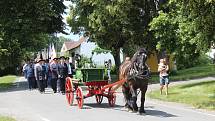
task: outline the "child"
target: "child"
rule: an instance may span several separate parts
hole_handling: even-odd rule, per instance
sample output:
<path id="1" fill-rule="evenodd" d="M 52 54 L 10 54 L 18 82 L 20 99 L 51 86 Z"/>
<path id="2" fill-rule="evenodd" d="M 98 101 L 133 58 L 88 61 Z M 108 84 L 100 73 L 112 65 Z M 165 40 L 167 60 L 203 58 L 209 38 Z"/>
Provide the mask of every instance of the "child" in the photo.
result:
<path id="1" fill-rule="evenodd" d="M 169 69 L 169 67 L 166 63 L 166 59 L 160 59 L 160 63 L 158 65 L 158 72 L 160 72 L 160 76 L 159 74 L 160 78 L 160 87 L 161 85 L 160 89 L 160 93 L 162 96 L 162 91 L 165 84 L 166 88 L 166 95 L 168 95 L 168 91 L 169 77 L 167 72 Z"/>

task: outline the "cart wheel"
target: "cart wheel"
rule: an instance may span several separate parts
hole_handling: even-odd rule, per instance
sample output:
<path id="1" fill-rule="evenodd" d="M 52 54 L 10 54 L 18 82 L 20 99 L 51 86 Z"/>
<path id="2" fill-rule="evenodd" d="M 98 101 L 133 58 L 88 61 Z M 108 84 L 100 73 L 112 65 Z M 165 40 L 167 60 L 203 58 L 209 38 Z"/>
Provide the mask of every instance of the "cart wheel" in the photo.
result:
<path id="1" fill-rule="evenodd" d="M 67 101 L 70 106 L 73 104 L 74 98 L 74 90 L 73 92 L 74 88 L 73 90 L 73 85 L 71 81 L 71 78 L 66 78 L 65 91 L 66 89 L 66 97 Z"/>
<path id="2" fill-rule="evenodd" d="M 103 100 L 103 95 L 95 95 L 97 104 L 101 104 L 101 103 Z"/>
<path id="3" fill-rule="evenodd" d="M 79 86 L 76 91 L 76 96 L 78 107 L 81 109 L 83 107 L 84 99 L 82 90 Z"/>
<path id="4" fill-rule="evenodd" d="M 111 88 L 109 88 L 108 95 L 109 95 L 108 99 L 109 105 L 110 107 L 114 107 L 115 105 L 116 100 L 116 96 L 115 91 L 111 91 Z"/>

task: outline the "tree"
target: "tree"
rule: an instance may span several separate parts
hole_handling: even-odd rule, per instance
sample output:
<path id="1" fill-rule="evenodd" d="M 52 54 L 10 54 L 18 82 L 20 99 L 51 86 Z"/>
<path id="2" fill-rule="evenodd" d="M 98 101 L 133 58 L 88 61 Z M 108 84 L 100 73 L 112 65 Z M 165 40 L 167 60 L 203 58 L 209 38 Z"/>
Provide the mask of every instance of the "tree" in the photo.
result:
<path id="1" fill-rule="evenodd" d="M 167 4 L 164 7 L 165 12 L 161 10 L 158 17 L 154 18 L 150 25 L 150 29 L 154 34 L 155 39 L 158 41 L 157 46 L 157 50 L 166 50 L 170 53 L 174 53 L 176 58 L 177 62 L 179 68 L 184 68 L 192 66 L 196 64 L 200 55 L 205 52 L 210 48 L 211 41 L 215 41 L 215 33 L 214 29 L 215 23 L 213 18 L 215 17 L 214 9 L 215 7 L 215 1 L 211 0 L 204 1 L 182 0 L 169 0 Z"/>
<path id="2" fill-rule="evenodd" d="M 149 48 L 153 48 L 154 43 L 151 38 L 151 33 L 147 30 L 149 30 L 149 23 L 156 14 L 156 1 L 134 0 L 73 0 L 72 2 L 76 5 L 71 7 L 70 14 L 67 21 L 72 28 L 72 32 L 79 33 L 85 31 L 89 31 L 91 34 L 91 40 L 96 42 L 98 45 L 100 47 L 107 50 L 110 50 L 115 60 L 116 67 L 118 68 L 120 64 L 120 55 L 119 57 L 120 48 L 124 48 L 123 50 L 127 55 L 131 55 L 135 52 L 129 49 L 136 45 L 145 47 Z"/>
<path id="3" fill-rule="evenodd" d="M 11 68 L 8 70 L 14 70 L 18 63 L 23 59 L 23 55 L 28 51 L 37 51 L 47 46 L 47 39 L 48 34 L 52 34 L 56 32 L 63 32 L 64 28 L 64 23 L 62 20 L 62 13 L 64 13 L 65 6 L 62 1 L 56 0 L 1 0 L 0 3 L 0 35 L 1 40 L 0 45 L 1 49 L 7 50 L 7 55 L 0 55 L 4 56 L 4 60 L 1 59 L 0 62 L 4 64 L 4 68 Z"/>

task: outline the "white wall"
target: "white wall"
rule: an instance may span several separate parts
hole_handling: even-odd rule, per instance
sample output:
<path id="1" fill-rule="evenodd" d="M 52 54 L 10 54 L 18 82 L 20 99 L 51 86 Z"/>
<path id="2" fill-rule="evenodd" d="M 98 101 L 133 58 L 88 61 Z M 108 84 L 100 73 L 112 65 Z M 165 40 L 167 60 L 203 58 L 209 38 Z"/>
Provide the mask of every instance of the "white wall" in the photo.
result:
<path id="1" fill-rule="evenodd" d="M 113 64 L 115 63 L 114 60 L 113 56 L 109 53 L 105 54 L 94 54 L 92 58 L 93 62 L 94 62 L 98 65 L 103 65 L 104 63 L 104 61 L 106 61 L 110 59 L 111 59 L 111 60 Z M 92 51 L 96 46 L 97 45 L 93 42 L 83 42 L 81 45 L 80 55 L 81 54 L 82 54 L 88 57 L 91 57 L 92 55 Z"/>

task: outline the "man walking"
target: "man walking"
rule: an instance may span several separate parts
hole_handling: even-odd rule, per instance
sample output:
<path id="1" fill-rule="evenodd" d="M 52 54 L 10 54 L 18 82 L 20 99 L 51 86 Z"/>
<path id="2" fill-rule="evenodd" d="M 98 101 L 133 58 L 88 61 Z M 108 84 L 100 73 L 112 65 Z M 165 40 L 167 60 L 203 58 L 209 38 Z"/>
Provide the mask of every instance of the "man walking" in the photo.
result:
<path id="1" fill-rule="evenodd" d="M 34 70 L 34 65 L 32 61 L 27 65 L 26 69 L 27 77 L 27 78 L 29 90 L 33 90 L 31 89 L 35 88 L 35 83 L 36 85 L 35 81 Z"/>
<path id="2" fill-rule="evenodd" d="M 43 74 L 43 69 L 42 65 L 44 62 L 44 60 L 40 59 L 36 62 L 38 62 L 35 66 L 35 77 L 38 87 L 40 93 L 45 93 L 45 84 L 44 86 L 45 78 L 46 78 L 44 72 Z"/>
<path id="3" fill-rule="evenodd" d="M 68 68 L 66 63 L 65 62 L 65 57 L 63 56 L 61 57 L 60 58 L 60 62 L 58 68 L 59 66 L 59 78 L 60 90 L 62 94 L 65 94 L 65 81 L 67 80 L 65 80 L 68 74 Z"/>
<path id="4" fill-rule="evenodd" d="M 55 94 L 57 91 L 57 82 L 59 73 L 58 66 L 57 58 L 54 58 L 52 63 L 50 64 L 51 78 L 51 86 Z"/>
<path id="5" fill-rule="evenodd" d="M 69 57 L 67 57 L 66 60 L 65 59 L 68 69 L 68 77 L 71 77 L 72 79 L 74 72 L 75 68 L 73 64 L 69 62 Z"/>

